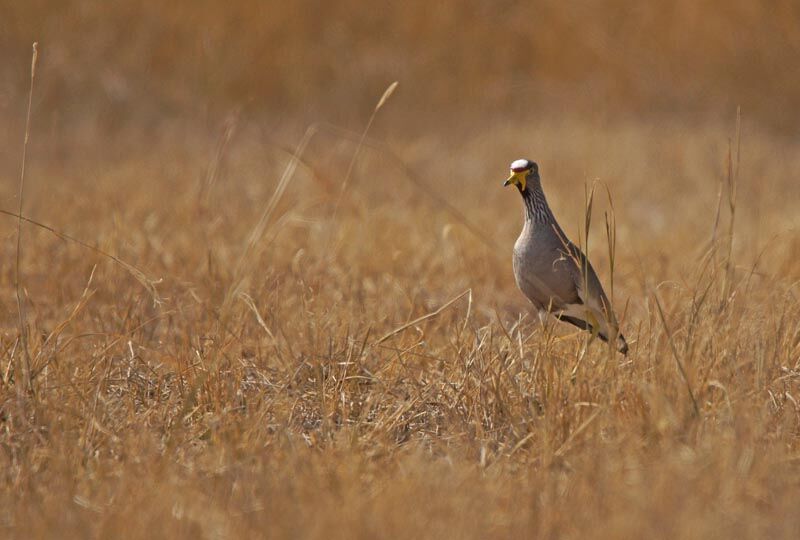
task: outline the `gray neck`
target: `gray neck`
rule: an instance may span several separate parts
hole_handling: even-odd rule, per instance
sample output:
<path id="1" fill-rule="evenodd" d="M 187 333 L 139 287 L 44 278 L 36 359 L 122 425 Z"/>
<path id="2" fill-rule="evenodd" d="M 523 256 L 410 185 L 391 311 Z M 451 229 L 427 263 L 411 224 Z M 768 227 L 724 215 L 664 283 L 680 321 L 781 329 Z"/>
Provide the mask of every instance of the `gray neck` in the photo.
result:
<path id="1" fill-rule="evenodd" d="M 526 224 L 530 223 L 539 224 L 550 224 L 556 221 L 549 207 L 542 189 L 540 179 L 538 175 L 528 177 L 526 189 L 521 193 L 523 198 L 525 209 L 525 218 Z"/>

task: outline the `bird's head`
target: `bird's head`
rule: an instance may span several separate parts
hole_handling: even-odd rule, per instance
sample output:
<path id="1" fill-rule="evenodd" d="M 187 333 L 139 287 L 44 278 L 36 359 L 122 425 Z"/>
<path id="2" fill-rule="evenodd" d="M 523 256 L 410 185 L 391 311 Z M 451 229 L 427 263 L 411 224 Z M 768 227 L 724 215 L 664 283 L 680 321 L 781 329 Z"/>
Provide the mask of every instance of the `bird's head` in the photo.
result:
<path id="1" fill-rule="evenodd" d="M 519 159 L 512 162 L 510 166 L 510 177 L 505 181 L 504 186 L 512 185 L 516 185 L 521 193 L 524 193 L 530 180 L 538 179 L 538 165 L 533 161 L 526 159 Z"/>

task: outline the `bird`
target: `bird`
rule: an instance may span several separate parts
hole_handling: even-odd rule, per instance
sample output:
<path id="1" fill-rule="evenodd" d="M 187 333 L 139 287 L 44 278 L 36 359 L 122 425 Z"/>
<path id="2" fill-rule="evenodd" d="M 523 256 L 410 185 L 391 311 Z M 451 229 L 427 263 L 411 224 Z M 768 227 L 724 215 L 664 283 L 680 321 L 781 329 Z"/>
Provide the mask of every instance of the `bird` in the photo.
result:
<path id="1" fill-rule="evenodd" d="M 510 164 L 510 175 L 503 185 L 517 187 L 524 203 L 524 224 L 513 250 L 513 267 L 516 283 L 521 291 L 539 312 L 542 319 L 548 312 L 560 320 L 590 332 L 604 341 L 615 340 L 617 350 L 626 356 L 628 352 L 628 344 L 620 331 L 616 317 L 596 273 L 585 254 L 567 238 L 548 205 L 542 186 L 538 164 L 528 159 L 517 159 Z"/>

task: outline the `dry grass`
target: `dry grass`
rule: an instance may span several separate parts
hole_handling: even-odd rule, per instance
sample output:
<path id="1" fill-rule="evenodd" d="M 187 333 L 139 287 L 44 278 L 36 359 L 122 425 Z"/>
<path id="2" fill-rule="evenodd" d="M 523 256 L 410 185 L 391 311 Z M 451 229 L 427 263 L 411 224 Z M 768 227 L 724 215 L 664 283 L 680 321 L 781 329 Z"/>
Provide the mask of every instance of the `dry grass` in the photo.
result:
<path id="1" fill-rule="evenodd" d="M 28 332 L 20 332 L 14 292 L 16 219 L 0 215 L 0 270 L 0 537 L 411 538 L 796 538 L 800 533 L 800 269 L 797 135 L 786 136 L 769 108 L 744 113 L 740 162 L 728 168 L 729 139 L 735 138 L 735 111 L 715 119 L 663 113 L 633 116 L 626 89 L 610 91 L 616 113 L 564 114 L 571 100 L 546 94 L 532 111 L 518 95 L 496 113 L 463 105 L 494 103 L 454 82 L 487 80 L 455 53 L 468 37 L 483 36 L 499 16 L 486 5 L 484 18 L 444 9 L 432 18 L 475 22 L 449 46 L 409 12 L 394 7 L 390 44 L 427 45 L 432 56 L 405 56 L 358 33 L 380 14 L 348 12 L 340 32 L 360 51 L 354 66 L 364 69 L 369 54 L 386 69 L 351 94 L 334 80 L 307 80 L 321 20 L 294 22 L 294 10 L 277 11 L 267 26 L 298 31 L 286 47 L 309 56 L 280 60 L 302 68 L 298 77 L 274 67 L 279 88 L 302 88 L 301 97 L 278 89 L 261 104 L 245 102 L 263 80 L 241 79 L 242 93 L 223 86 L 192 88 L 194 59 L 184 71 L 172 64 L 161 95 L 132 96 L 116 104 L 89 92 L 79 100 L 65 84 L 46 35 L 37 35 L 42 53 L 25 190 L 25 214 L 141 268 L 147 280 L 96 252 L 23 222 L 21 274 Z M 583 222 L 583 187 L 599 178 L 612 192 L 617 225 L 613 292 L 632 351 L 626 359 L 560 325 L 540 326 L 513 283 L 509 251 L 522 221 L 519 196 L 500 187 L 509 160 L 524 156 L 538 160 L 554 212 L 575 239 Z M 253 4 L 232 3 L 231 17 L 205 3 L 183 23 L 180 10 L 160 12 L 161 25 L 186 32 L 162 43 L 154 7 L 142 2 L 136 45 L 176 63 L 200 21 L 233 20 L 251 28 Z M 11 65 L 26 66 L 4 94 L 2 113 L 11 128 L 0 135 L 0 208 L 15 211 L 30 39 Z M 18 11 L 10 36 L 21 41 L 37 23 L 67 43 L 82 31 L 75 19 L 108 21 L 97 41 L 133 12 L 89 8 L 62 13 L 63 26 L 43 15 L 46 4 Z M 151 57 L 122 46 L 91 63 L 117 63 L 132 83 L 153 85 Z M 610 206 L 597 193 L 589 253 L 605 284 L 611 276 L 601 219 Z M 258 38 L 232 37 L 227 22 L 208 29 L 226 56 L 263 57 Z M 345 121 L 352 134 L 320 126 L 296 163 L 291 154 L 316 111 L 319 120 Z M 401 86 L 378 113 L 351 171 L 358 140 L 382 91 L 396 77 Z M 727 57 L 722 49 L 695 67 L 724 89 Z M 78 89 L 98 73 L 66 54 L 60 54 Z M 204 101 L 246 105 L 240 115 L 196 114 Z M 22 389 L 20 335 L 27 335 L 33 392 Z M 454 101 L 429 116 L 412 101 L 427 95 L 436 107 L 450 88 Z M 780 25 L 788 5 L 748 15 Z M 455 61 L 454 81 L 438 74 L 427 87 L 413 82 L 450 65 Z M 759 50 L 774 51 L 797 37 L 786 32 Z M 531 37 L 537 59 L 553 49 Z M 654 62 L 680 63 L 682 48 Z M 662 102 L 637 93 L 640 108 Z M 682 86 L 667 101 L 690 100 Z M 671 15 L 677 22 L 691 20 L 685 9 Z M 233 84 L 221 71 L 215 85 Z"/>

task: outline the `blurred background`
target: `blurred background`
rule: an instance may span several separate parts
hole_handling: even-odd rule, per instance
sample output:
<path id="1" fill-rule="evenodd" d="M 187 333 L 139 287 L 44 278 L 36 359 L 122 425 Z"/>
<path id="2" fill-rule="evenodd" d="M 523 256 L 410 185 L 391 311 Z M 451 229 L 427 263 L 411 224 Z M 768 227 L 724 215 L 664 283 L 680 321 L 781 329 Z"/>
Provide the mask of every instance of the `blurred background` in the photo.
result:
<path id="1" fill-rule="evenodd" d="M 213 119 L 239 107 L 251 115 L 263 115 L 272 124 L 325 119 L 343 123 L 361 120 L 387 85 L 397 79 L 402 85 L 391 114 L 394 122 L 447 121 L 452 127 L 477 116 L 484 123 L 502 115 L 528 117 L 578 115 L 585 118 L 665 116 L 697 121 L 721 115 L 729 119 L 739 104 L 751 122 L 792 136 L 800 118 L 800 4 L 789 0 L 771 2 L 658 0 L 641 5 L 615 0 L 600 2 L 497 1 L 429 2 L 414 0 L 373 4 L 356 0 L 271 2 L 254 0 L 153 2 L 149 1 L 3 1 L 0 5 L 0 111 L 6 121 L 22 116 L 32 41 L 40 41 L 41 60 L 35 100 L 36 124 L 58 131 L 80 121 L 104 131 L 146 126 L 175 117 Z"/>
<path id="2" fill-rule="evenodd" d="M 736 109 L 742 109 L 746 184 L 740 189 L 751 205 L 739 211 L 756 224 L 740 237 L 753 251 L 782 226 L 770 227 L 763 214 L 785 222 L 798 198 L 795 186 L 800 100 L 800 3 L 782 0 L 766 3 L 743 1 L 656 1 L 634 6 L 627 2 L 426 2 L 414 0 L 374 4 L 354 0 L 273 2 L 241 0 L 153 2 L 147 1 L 17 2 L 6 0 L 0 4 L 0 116 L 6 129 L 0 134 L 1 205 L 14 208 L 30 72 L 31 43 L 39 41 L 40 57 L 33 99 L 27 211 L 79 232 L 143 222 L 137 207 L 161 214 L 180 210 L 179 199 L 195 188 L 214 201 L 224 194 L 226 202 L 214 210 L 244 237 L 275 185 L 299 137 L 312 122 L 329 123 L 349 131 L 349 135 L 324 134 L 314 139 L 303 161 L 315 184 L 313 210 L 297 210 L 303 194 L 285 203 L 303 218 L 330 216 L 357 139 L 382 92 L 395 80 L 400 84 L 371 127 L 370 137 L 390 144 L 398 161 L 417 170 L 424 185 L 449 200 L 479 226 L 494 227 L 503 242 L 513 240 L 516 221 L 496 219 L 511 201 L 495 185 L 510 161 L 523 155 L 540 161 L 557 214 L 576 224 L 582 209 L 573 196 L 588 181 L 600 178 L 622 199 L 622 237 L 640 235 L 643 250 L 650 240 L 709 227 L 726 167 L 727 144 L 735 135 Z M 354 198 L 376 212 L 387 192 L 369 193 L 371 182 L 358 180 L 384 174 L 401 206 L 407 183 L 385 152 L 364 151 L 354 172 Z M 100 224 L 52 210 L 65 197 L 91 212 Z M 695 204 L 683 204 L 686 192 L 694 194 Z M 490 203 L 476 209 L 476 196 Z M 439 226 L 455 217 L 444 214 Z"/>
<path id="3" fill-rule="evenodd" d="M 25 213 L 150 265 L 156 272 L 195 281 L 202 278 L 189 271 L 208 257 L 225 269 L 264 209 L 302 134 L 311 123 L 329 124 L 345 131 L 318 133 L 310 143 L 275 215 L 290 225 L 279 236 L 288 260 L 300 246 L 317 256 L 332 237 L 341 245 L 343 269 L 361 265 L 397 276 L 399 257 L 419 258 L 419 243 L 400 248 L 395 238 L 415 232 L 440 255 L 445 231 L 481 228 L 491 241 L 465 245 L 465 252 L 504 263 L 453 282 L 452 288 L 488 281 L 516 299 L 506 257 L 518 229 L 517 201 L 498 187 L 511 160 L 524 156 L 540 161 L 551 206 L 574 238 L 582 218 L 585 186 L 600 179 L 618 201 L 621 273 L 618 283 L 626 297 L 643 293 L 643 278 L 670 279 L 704 249 L 729 217 L 728 146 L 736 137 L 736 107 L 742 110 L 741 176 L 735 250 L 754 258 L 774 237 L 797 229 L 800 99 L 800 4 L 792 1 L 656 1 L 633 6 L 628 2 L 403 1 L 376 4 L 353 0 L 273 2 L 251 0 L 150 2 L 146 1 L 0 2 L 0 120 L 0 206 L 15 209 L 33 41 L 39 41 L 39 61 L 34 90 Z M 350 178 L 347 173 L 358 139 L 383 91 L 395 80 L 400 85 L 376 117 Z M 397 254 L 371 258 L 363 247 L 394 245 Z M 603 239 L 591 255 L 604 267 Z M 650 257 L 661 262 L 643 271 L 636 266 Z M 155 232 L 169 233 L 169 244 L 154 241 Z M 800 242 L 792 232 L 789 253 L 800 250 Z M 14 231 L 9 222 L 5 238 L 11 250 Z"/>

